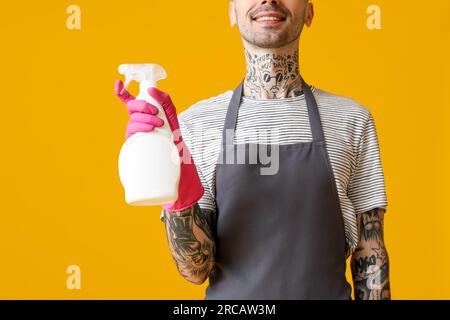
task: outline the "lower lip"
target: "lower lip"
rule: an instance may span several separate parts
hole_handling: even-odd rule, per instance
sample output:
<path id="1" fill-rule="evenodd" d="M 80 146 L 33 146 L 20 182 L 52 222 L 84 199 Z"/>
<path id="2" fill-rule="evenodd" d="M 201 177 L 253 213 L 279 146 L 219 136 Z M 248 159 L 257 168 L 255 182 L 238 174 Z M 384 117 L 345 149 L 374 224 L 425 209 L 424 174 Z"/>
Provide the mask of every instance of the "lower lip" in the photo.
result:
<path id="1" fill-rule="evenodd" d="M 255 20 L 253 21 L 259 24 L 266 25 L 277 25 L 282 23 L 286 20 L 273 20 L 259 21 Z"/>

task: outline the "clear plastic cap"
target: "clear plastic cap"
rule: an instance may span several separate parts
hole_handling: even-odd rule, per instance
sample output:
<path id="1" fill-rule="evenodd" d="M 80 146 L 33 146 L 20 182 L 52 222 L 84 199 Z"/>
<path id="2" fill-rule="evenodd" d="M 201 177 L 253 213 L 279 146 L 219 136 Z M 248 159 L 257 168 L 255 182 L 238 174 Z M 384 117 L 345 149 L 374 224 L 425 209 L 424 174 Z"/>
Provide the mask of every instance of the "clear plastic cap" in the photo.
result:
<path id="1" fill-rule="evenodd" d="M 124 86 L 122 91 L 125 91 L 131 82 L 132 81 L 142 82 L 143 81 L 149 81 L 149 87 L 156 87 L 158 81 L 166 78 L 167 76 L 165 69 L 159 65 L 155 64 L 123 64 L 119 66 L 119 73 L 125 76 L 125 81 Z"/>

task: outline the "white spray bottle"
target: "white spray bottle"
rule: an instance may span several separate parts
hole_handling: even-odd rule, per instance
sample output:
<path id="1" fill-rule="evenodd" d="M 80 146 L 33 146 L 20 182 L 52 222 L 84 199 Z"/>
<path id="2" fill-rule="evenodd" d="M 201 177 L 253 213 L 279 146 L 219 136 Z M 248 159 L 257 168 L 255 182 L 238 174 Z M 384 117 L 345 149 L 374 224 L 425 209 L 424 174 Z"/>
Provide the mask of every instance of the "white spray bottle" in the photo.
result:
<path id="1" fill-rule="evenodd" d="M 149 206 L 175 202 L 178 197 L 178 184 L 180 176 L 180 160 L 178 151 L 173 141 L 173 135 L 162 106 L 149 95 L 147 90 L 151 87 L 156 87 L 157 81 L 167 78 L 165 70 L 161 66 L 154 64 L 124 64 L 119 66 L 119 73 L 126 76 L 124 91 L 132 81 L 140 82 L 140 90 L 136 100 L 145 100 L 159 109 L 157 116 L 164 120 L 164 125 L 149 132 L 139 132 L 134 134 L 126 140 L 120 152 L 118 162 L 120 179 L 125 191 L 125 199 L 128 204 L 136 206 Z"/>

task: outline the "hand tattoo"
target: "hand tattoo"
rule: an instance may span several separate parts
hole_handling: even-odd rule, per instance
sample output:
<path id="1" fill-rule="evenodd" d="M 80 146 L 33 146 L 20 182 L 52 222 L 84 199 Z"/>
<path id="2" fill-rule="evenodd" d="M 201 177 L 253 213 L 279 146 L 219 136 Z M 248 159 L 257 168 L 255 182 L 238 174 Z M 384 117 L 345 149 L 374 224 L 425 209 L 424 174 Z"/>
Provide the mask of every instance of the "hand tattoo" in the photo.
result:
<path id="1" fill-rule="evenodd" d="M 360 240 L 358 246 L 353 254 L 351 261 L 351 266 L 353 278 L 356 300 L 377 300 L 390 299 L 389 260 L 386 248 L 385 249 L 383 230 L 383 217 L 384 213 L 379 211 L 383 209 L 376 208 L 367 212 L 359 214 L 358 220 L 360 235 Z"/>

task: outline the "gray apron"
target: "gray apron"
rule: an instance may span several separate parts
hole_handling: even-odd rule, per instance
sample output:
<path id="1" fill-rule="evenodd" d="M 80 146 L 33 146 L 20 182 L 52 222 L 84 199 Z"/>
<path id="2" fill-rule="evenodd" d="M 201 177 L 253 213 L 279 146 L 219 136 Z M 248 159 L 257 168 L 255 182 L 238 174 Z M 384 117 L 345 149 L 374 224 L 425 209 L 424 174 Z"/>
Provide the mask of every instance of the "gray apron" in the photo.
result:
<path id="1" fill-rule="evenodd" d="M 213 232 L 216 243 L 216 264 L 210 275 L 205 300 L 220 299 L 265 299 L 270 300 L 293 299 L 351 299 L 351 286 L 345 279 L 346 263 L 346 244 L 343 218 L 334 177 L 325 146 L 323 131 L 315 98 L 309 86 L 303 81 L 303 86 L 312 134 L 312 141 L 285 145 L 233 144 L 233 140 L 237 117 L 243 91 L 243 82 L 235 90 L 229 105 L 223 130 L 221 156 L 216 168 L 216 191 L 217 219 Z M 279 167 L 276 174 L 261 174 L 263 168 L 267 168 L 267 159 L 262 159 L 256 150 L 266 147 L 265 155 L 278 152 Z M 245 162 L 241 158 L 244 150 Z"/>

